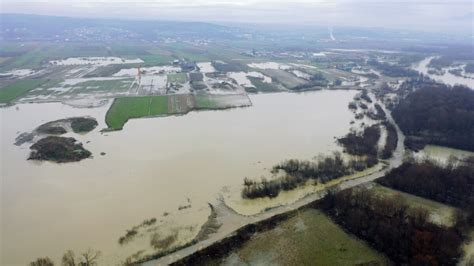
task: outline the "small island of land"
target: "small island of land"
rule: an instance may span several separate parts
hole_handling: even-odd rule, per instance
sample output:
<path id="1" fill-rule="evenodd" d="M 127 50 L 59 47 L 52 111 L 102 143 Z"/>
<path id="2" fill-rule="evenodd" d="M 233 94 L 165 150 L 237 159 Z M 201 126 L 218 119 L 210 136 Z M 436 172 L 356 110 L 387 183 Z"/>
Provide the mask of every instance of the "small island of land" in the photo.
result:
<path id="1" fill-rule="evenodd" d="M 98 123 L 95 118 L 87 117 L 72 117 L 48 122 L 41 125 L 31 132 L 26 132 L 21 134 L 17 137 L 15 141 L 15 145 L 19 146 L 27 142 L 33 142 L 35 138 L 40 137 L 54 135 L 62 135 L 72 131 L 72 132 L 80 134 L 88 133 L 97 127 Z"/>
<path id="2" fill-rule="evenodd" d="M 32 150 L 30 154 L 29 160 L 52 161 L 60 163 L 71 162 L 79 161 L 91 157 L 91 152 L 83 148 L 82 143 L 77 143 L 74 138 L 67 138 L 55 136 L 48 136 L 48 137 L 41 139 L 29 148 Z"/>

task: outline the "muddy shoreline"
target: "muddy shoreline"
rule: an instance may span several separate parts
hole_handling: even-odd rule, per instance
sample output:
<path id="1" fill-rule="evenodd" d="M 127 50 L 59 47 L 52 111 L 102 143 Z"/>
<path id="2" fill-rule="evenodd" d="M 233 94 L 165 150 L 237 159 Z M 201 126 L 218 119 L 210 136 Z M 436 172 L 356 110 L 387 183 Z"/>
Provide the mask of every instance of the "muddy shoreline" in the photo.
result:
<path id="1" fill-rule="evenodd" d="M 169 265 L 201 265 L 209 259 L 216 259 L 223 258 L 235 249 L 240 247 L 250 239 L 254 234 L 266 231 L 274 228 L 280 224 L 281 222 L 286 220 L 302 209 L 309 207 L 306 205 L 291 211 L 276 215 L 268 219 L 255 223 L 246 225 L 224 239 L 194 253 Z"/>

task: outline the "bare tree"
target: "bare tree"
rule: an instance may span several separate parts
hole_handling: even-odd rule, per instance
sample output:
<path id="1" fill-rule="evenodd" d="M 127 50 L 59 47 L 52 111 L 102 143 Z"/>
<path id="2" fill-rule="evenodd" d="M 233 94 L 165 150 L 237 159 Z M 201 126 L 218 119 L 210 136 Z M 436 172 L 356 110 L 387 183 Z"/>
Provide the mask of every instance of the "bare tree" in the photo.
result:
<path id="1" fill-rule="evenodd" d="M 68 250 L 63 256 L 62 259 L 62 266 L 77 266 L 74 252 L 72 250 Z"/>
<path id="2" fill-rule="evenodd" d="M 30 263 L 30 266 L 54 266 L 54 264 L 52 260 L 48 257 L 44 257 L 42 258 L 38 258 L 37 260 Z"/>
<path id="3" fill-rule="evenodd" d="M 98 265 L 97 261 L 101 254 L 101 252 L 90 249 L 87 250 L 87 251 L 82 254 L 81 255 L 81 261 L 79 264 L 79 266 L 93 266 Z"/>

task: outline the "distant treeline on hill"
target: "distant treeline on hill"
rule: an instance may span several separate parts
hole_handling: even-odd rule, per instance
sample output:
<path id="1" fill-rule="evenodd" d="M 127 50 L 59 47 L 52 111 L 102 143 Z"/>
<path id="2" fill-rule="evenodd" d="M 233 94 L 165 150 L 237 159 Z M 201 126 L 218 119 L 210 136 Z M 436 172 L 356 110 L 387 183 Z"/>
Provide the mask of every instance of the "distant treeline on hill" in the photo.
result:
<path id="1" fill-rule="evenodd" d="M 413 91 L 395 107 L 392 113 L 394 118 L 401 129 L 407 136 L 406 143 L 409 148 L 416 149 L 420 149 L 426 144 L 431 144 L 440 145 L 467 150 L 474 151 L 474 91 L 464 86 L 458 86 L 450 87 L 442 84 L 434 83 L 422 84 L 420 89 Z"/>

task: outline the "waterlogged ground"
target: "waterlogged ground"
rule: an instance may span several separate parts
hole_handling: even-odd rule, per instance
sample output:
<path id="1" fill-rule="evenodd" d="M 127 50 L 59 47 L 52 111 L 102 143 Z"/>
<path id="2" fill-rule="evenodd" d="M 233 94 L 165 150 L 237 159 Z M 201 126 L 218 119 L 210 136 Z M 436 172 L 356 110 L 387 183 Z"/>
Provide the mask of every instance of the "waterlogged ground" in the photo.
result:
<path id="1" fill-rule="evenodd" d="M 448 163 L 452 159 L 456 159 L 461 160 L 467 157 L 474 156 L 474 152 L 473 152 L 446 147 L 433 145 L 427 145 L 424 149 L 418 152 L 414 153 L 415 159 L 422 160 L 426 158 L 437 161 L 442 164 Z"/>
<path id="2" fill-rule="evenodd" d="M 24 104 L 0 109 L 2 128 L 1 144 L 2 198 L 2 242 L 9 244 L 3 246 L 3 265 L 23 265 L 40 256 L 49 256 L 58 263 L 63 252 L 70 248 L 78 253 L 90 248 L 102 251 L 101 264 L 108 265 L 118 263 L 133 254 L 142 251 L 142 255 L 161 251 L 150 246 L 151 237 L 156 234 L 167 248 L 180 245 L 194 238 L 210 212 L 207 203 L 222 194 L 239 193 L 243 178 L 269 175 L 270 167 L 287 158 L 309 159 L 318 154 L 339 150 L 333 137 L 347 134 L 353 114 L 346 107 L 357 92 L 351 91 L 320 91 L 302 94 L 278 93 L 251 96 L 253 107 L 220 111 L 192 112 L 184 116 L 130 120 L 120 132 L 99 133 L 100 128 L 105 128 L 104 118 L 110 103 L 98 108 L 80 109 L 58 103 Z M 86 135 L 69 134 L 84 143 L 84 147 L 93 153 L 94 158 L 71 164 L 38 163 L 26 160 L 29 151 L 28 144 L 19 147 L 12 145 L 18 133 L 30 131 L 42 123 L 63 118 L 84 115 L 95 117 L 100 123 L 97 129 Z M 117 240 L 129 229 L 152 217 L 158 219 L 155 225 L 140 230 L 138 235 L 126 245 L 120 246 Z"/>
<path id="3" fill-rule="evenodd" d="M 267 197 L 254 199 L 243 199 L 240 194 L 240 187 L 234 187 L 232 192 L 231 188 L 223 193 L 226 204 L 234 210 L 243 215 L 254 215 L 276 207 L 289 205 L 305 197 L 310 194 L 320 192 L 326 189 L 337 185 L 345 181 L 358 178 L 364 177 L 382 170 L 385 166 L 382 162 L 372 167 L 363 171 L 350 175 L 345 176 L 328 182 L 324 184 L 320 183 L 316 183 L 312 180 L 308 181 L 305 185 L 296 189 L 288 191 L 283 191 L 276 197 L 271 199 Z"/>
<path id="4" fill-rule="evenodd" d="M 384 196 L 397 196 L 400 200 L 404 201 L 414 208 L 423 208 L 429 211 L 429 217 L 432 222 L 439 225 L 444 226 L 453 226 L 454 218 L 457 209 L 448 205 L 413 195 L 396 190 L 383 186 L 376 184 L 375 183 L 371 189 L 377 193 Z"/>
<path id="5" fill-rule="evenodd" d="M 348 234 L 323 213 L 318 210 L 312 209 L 307 209 L 298 213 L 293 217 L 283 222 L 273 229 L 265 232 L 254 235 L 251 239 L 242 246 L 223 259 L 206 262 L 209 265 L 352 265 L 361 264 L 388 265 L 387 260 L 380 254 L 375 251 L 366 243 Z"/>
<path id="6" fill-rule="evenodd" d="M 469 87 L 474 90 L 474 79 L 464 77 L 460 77 L 453 74 L 448 71 L 444 71 L 446 72 L 442 75 L 440 75 L 432 74 L 428 73 L 429 67 L 429 63 L 435 58 L 436 58 L 434 55 L 433 57 L 429 57 L 423 60 L 413 67 L 414 69 L 415 70 L 428 76 L 433 79 L 437 81 L 440 81 L 448 85 L 452 86 L 458 84 L 464 85 Z"/>

